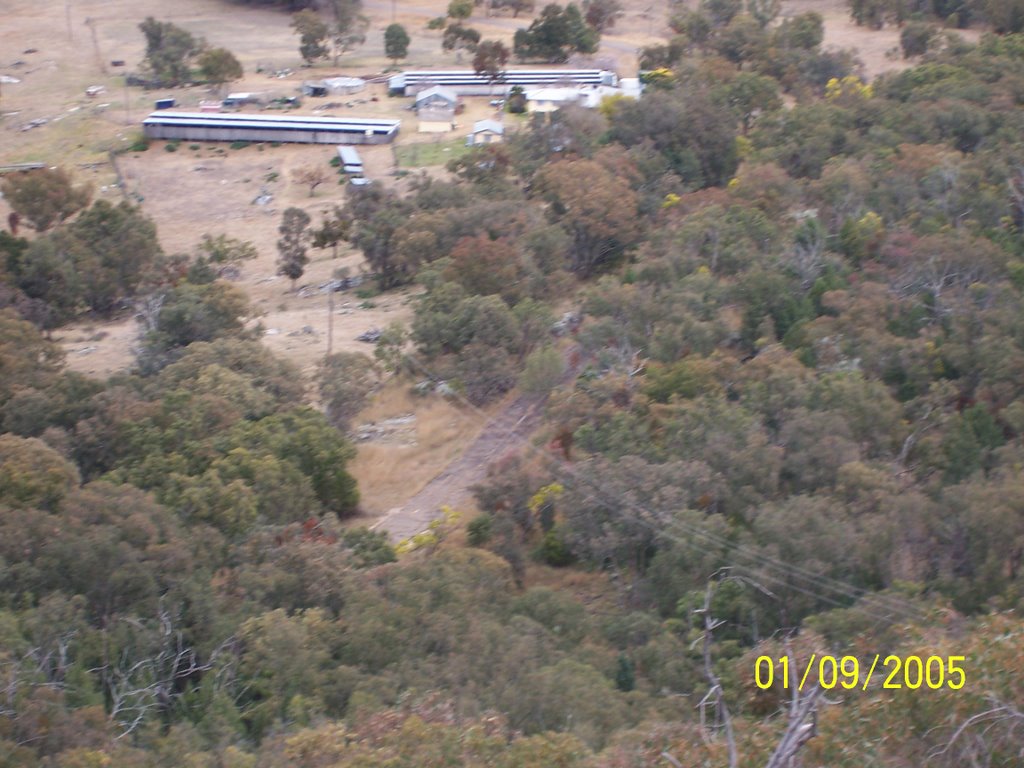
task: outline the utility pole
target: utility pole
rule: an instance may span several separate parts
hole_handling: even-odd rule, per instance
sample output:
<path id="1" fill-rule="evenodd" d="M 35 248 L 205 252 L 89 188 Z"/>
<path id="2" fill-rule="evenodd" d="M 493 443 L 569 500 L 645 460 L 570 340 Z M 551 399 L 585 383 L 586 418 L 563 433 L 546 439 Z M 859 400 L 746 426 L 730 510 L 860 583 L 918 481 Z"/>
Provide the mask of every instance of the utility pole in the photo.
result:
<path id="1" fill-rule="evenodd" d="M 73 41 L 73 34 L 71 22 L 71 11 L 70 0 L 65 0 L 65 12 L 66 18 L 67 34 L 69 41 Z"/>
<path id="2" fill-rule="evenodd" d="M 85 25 L 89 27 L 91 34 L 92 42 L 97 64 L 102 74 L 106 75 L 107 74 L 105 65 L 104 65 L 100 50 L 95 25 L 95 20 L 90 17 L 85 20 Z"/>
<path id="3" fill-rule="evenodd" d="M 334 287 L 333 282 L 328 286 L 328 313 L 327 336 L 327 349 L 325 361 L 332 355 L 333 347 L 333 324 L 334 302 Z"/>

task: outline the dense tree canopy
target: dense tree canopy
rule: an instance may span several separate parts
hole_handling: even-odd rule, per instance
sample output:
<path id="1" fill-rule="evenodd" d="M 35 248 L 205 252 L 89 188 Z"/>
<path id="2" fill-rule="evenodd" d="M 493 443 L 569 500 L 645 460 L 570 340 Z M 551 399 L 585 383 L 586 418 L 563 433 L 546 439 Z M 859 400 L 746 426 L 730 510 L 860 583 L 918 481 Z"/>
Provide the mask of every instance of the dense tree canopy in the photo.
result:
<path id="1" fill-rule="evenodd" d="M 404 27 L 399 24 L 395 23 L 388 26 L 384 34 L 384 39 L 385 55 L 396 63 L 398 59 L 405 58 L 408 54 L 408 49 L 410 42 L 410 38 Z"/>
<path id="2" fill-rule="evenodd" d="M 170 22 L 162 22 L 148 16 L 139 26 L 146 40 L 145 65 L 157 81 L 168 86 L 179 85 L 189 80 L 192 58 L 201 50 L 201 41 L 197 41 L 188 31 Z"/>
<path id="3" fill-rule="evenodd" d="M 293 16 L 291 26 L 300 39 L 299 52 L 303 59 L 309 63 L 325 58 L 329 55 L 329 49 L 327 45 L 330 33 L 329 27 L 314 10 L 305 9 L 300 11 Z"/>
<path id="4" fill-rule="evenodd" d="M 36 231 L 45 231 L 69 218 L 87 205 L 91 198 L 91 189 L 84 185 L 75 187 L 69 174 L 61 168 L 52 169 L 44 168 L 30 172 L 5 175 L 0 183 L 0 192 L 16 214 Z"/>
<path id="5" fill-rule="evenodd" d="M 164 259 L 153 222 L 137 208 L 122 202 L 115 206 L 104 200 L 99 200 L 70 223 L 30 242 L 11 240 L 5 269 L 10 283 L 29 300 L 23 304 L 25 317 L 48 329 L 85 309 L 104 315 L 110 314 L 152 280 L 158 280 Z"/>
<path id="6" fill-rule="evenodd" d="M 200 70 L 209 82 L 219 87 L 230 81 L 240 79 L 243 74 L 242 66 L 229 50 L 222 48 L 211 48 L 204 51 L 198 56 L 197 61 Z"/>
<path id="7" fill-rule="evenodd" d="M 517 29 L 514 38 L 514 51 L 519 60 L 536 60 L 554 63 L 564 63 L 573 52 L 592 53 L 596 51 L 601 31 L 587 23 L 577 5 L 570 3 L 564 7 L 554 4 L 547 5 L 527 29 Z M 602 14 L 599 20 L 605 23 L 615 15 Z"/>
<path id="8" fill-rule="evenodd" d="M 849 655 L 866 670 L 875 655 L 966 657 L 964 688 L 884 690 L 879 682 L 821 704 L 802 761 L 839 768 L 1018 764 L 1024 580 L 1024 159 L 1019 101 L 1024 39 L 986 34 L 975 46 L 944 36 L 904 69 L 864 82 L 846 55 L 821 51 L 822 17 L 808 12 L 777 21 L 774 2 L 709 2 L 672 20 L 679 37 L 643 54 L 658 65 L 642 98 L 530 117 L 504 145 L 468 150 L 443 172 L 352 190 L 313 236 L 318 249 L 346 240 L 363 253 L 376 290 L 404 290 L 413 318 L 384 331 L 374 356 L 333 354 L 318 368 L 315 399 L 301 374 L 260 345 L 244 296 L 217 273 L 254 249 L 224 236 L 205 238 L 195 255 L 163 259 L 152 223 L 135 208 L 99 203 L 55 219 L 31 238 L 0 237 L 0 761 L 14 765 L 457 766 L 613 768 L 683 764 L 728 765 L 725 710 L 741 765 L 767 765 L 794 707 L 791 690 L 754 683 L 757 657 Z M 394 549 L 381 532 L 350 527 L 360 507 L 347 431 L 380 386 L 443 393 L 479 419 L 492 459 L 460 508 Z M 60 348 L 39 331 L 84 310 L 109 311 L 130 300 L 141 325 L 135 368 L 100 382 L 63 370 Z M 280 253 L 305 253 L 309 213 L 293 208 Z M 959 14 L 958 3 L 929 3 L 931 13 Z"/>

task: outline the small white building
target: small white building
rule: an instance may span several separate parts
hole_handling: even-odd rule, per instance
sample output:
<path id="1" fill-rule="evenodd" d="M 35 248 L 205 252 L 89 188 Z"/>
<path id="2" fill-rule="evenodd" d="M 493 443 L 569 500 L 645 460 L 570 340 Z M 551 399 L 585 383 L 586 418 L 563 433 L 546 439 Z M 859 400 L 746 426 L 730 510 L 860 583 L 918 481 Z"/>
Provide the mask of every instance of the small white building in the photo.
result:
<path id="1" fill-rule="evenodd" d="M 474 123 L 472 131 L 467 137 L 466 146 L 476 146 L 489 144 L 500 143 L 504 140 L 504 127 L 501 123 L 494 120 L 485 119 Z"/>
<path id="2" fill-rule="evenodd" d="M 250 104 L 263 104 L 263 98 L 262 94 L 247 92 L 230 93 L 222 100 L 222 106 L 228 109 L 241 107 Z"/>
<path id="3" fill-rule="evenodd" d="M 581 104 L 584 98 L 579 88 L 564 87 L 566 88 L 545 88 L 529 90 L 525 92 L 527 103 L 527 111 L 544 113 L 553 112 L 564 106 L 571 104 Z"/>
<path id="4" fill-rule="evenodd" d="M 575 104 L 591 109 L 599 107 L 604 99 L 611 97 L 640 98 L 642 87 L 638 78 L 629 78 L 620 80 L 618 86 L 599 84 L 529 90 L 525 92 L 528 112 L 552 112 L 569 104 Z"/>

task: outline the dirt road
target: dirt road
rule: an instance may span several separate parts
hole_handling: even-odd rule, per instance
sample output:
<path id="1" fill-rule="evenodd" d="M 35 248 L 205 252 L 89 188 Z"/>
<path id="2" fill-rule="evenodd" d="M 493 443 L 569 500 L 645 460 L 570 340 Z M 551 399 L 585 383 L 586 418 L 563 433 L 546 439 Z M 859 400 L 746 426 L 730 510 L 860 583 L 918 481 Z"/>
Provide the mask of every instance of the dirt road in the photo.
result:
<path id="1" fill-rule="evenodd" d="M 418 493 L 401 506 L 391 510 L 371 528 L 387 531 L 391 540 L 397 542 L 426 530 L 431 522 L 440 516 L 442 507 L 446 505 L 457 508 L 470 497 L 470 487 L 484 480 L 489 465 L 499 459 L 532 433 L 538 427 L 543 411 L 543 401 L 535 397 L 521 396 L 513 401 L 489 421 L 477 439 L 469 445 L 463 454 L 452 462 Z"/>

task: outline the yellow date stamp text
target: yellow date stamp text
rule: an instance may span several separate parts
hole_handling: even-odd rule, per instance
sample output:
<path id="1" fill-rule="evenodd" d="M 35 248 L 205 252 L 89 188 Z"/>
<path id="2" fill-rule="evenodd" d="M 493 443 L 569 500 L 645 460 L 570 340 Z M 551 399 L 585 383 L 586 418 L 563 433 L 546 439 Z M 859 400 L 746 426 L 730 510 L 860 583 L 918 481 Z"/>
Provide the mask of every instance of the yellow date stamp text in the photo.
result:
<path id="1" fill-rule="evenodd" d="M 828 690 L 839 689 L 851 690 L 858 688 L 866 691 L 873 678 L 883 689 L 936 690 L 942 689 L 959 690 L 966 684 L 965 656 L 912 655 L 904 656 L 876 654 L 873 658 L 863 660 L 853 655 L 840 656 L 811 654 L 805 665 L 787 655 L 778 657 L 758 656 L 754 666 L 754 681 L 759 689 L 767 690 L 779 685 L 788 691 L 794 683 L 800 691 L 812 685 Z"/>

